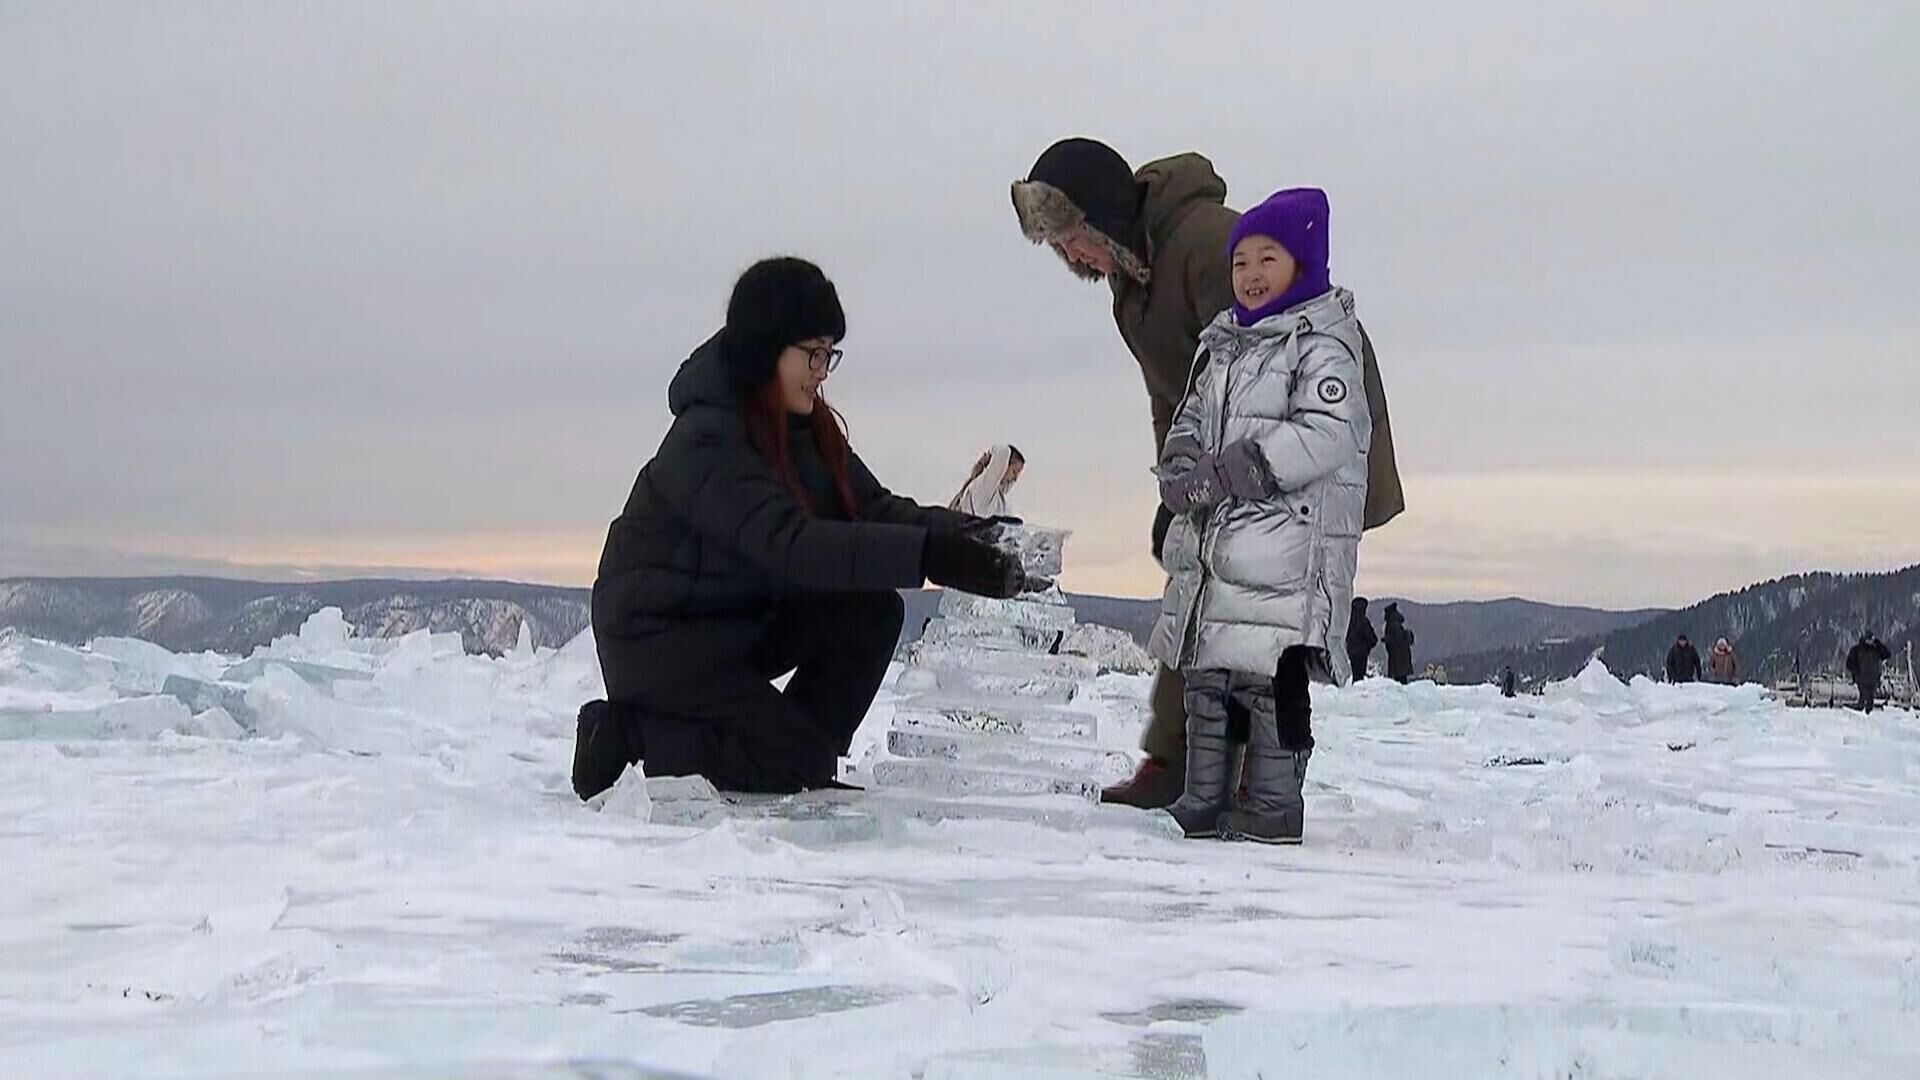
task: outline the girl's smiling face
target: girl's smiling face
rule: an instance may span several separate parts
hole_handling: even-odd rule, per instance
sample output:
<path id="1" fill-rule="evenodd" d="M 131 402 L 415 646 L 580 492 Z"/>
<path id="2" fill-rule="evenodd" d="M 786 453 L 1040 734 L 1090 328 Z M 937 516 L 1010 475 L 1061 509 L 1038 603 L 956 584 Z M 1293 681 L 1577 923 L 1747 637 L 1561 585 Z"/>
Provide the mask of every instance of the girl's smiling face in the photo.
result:
<path id="1" fill-rule="evenodd" d="M 1300 269 L 1291 255 L 1280 243 L 1268 236 L 1251 235 L 1242 239 L 1232 252 L 1231 283 L 1235 299 L 1243 308 L 1254 310 L 1282 296 L 1298 277 Z"/>

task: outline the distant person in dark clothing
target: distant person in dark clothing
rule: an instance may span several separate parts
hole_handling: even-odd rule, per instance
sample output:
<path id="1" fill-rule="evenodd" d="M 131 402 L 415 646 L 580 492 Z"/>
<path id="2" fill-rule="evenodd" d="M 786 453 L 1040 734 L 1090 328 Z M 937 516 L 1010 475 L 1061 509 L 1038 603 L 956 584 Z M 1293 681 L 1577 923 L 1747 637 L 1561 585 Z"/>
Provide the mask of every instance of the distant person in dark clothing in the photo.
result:
<path id="1" fill-rule="evenodd" d="M 1350 621 L 1345 644 L 1349 656 L 1353 679 L 1357 681 L 1366 678 L 1370 654 L 1380 641 L 1367 613 L 1369 600 L 1363 597 L 1356 597 L 1352 602 Z"/>
<path id="2" fill-rule="evenodd" d="M 1395 681 L 1404 684 L 1410 681 L 1413 669 L 1412 652 L 1416 635 L 1406 626 L 1405 619 L 1396 602 L 1391 602 L 1385 609 L 1385 626 L 1383 638 L 1387 653 L 1387 675 Z"/>
<path id="3" fill-rule="evenodd" d="M 1867 631 L 1850 650 L 1846 659 L 1846 669 L 1853 678 L 1860 695 L 1857 707 L 1868 714 L 1872 711 L 1881 680 L 1883 665 L 1891 659 L 1890 649 L 1871 631 Z"/>
<path id="4" fill-rule="evenodd" d="M 1738 681 L 1738 665 L 1736 653 L 1728 640 L 1724 637 L 1717 640 L 1709 653 L 1707 667 L 1709 682 L 1725 685 L 1735 685 Z"/>
<path id="5" fill-rule="evenodd" d="M 591 619 L 608 700 L 588 704 L 579 715 L 573 782 L 583 800 L 612 785 L 631 762 L 640 761 L 647 776 L 701 775 L 723 790 L 780 793 L 836 786 L 837 765 L 881 685 L 905 615 L 898 589 L 934 583 L 992 597 L 1015 597 L 1026 585 L 1020 561 L 984 538 L 990 521 L 894 496 L 849 447 L 842 422 L 819 392 L 838 362 L 846 323 L 836 289 L 816 265 L 784 257 L 754 264 L 736 283 L 723 328 L 684 361 L 667 392 L 673 423 L 610 528 L 591 595 Z M 770 682 L 792 671 L 784 692 Z"/>
<path id="6" fill-rule="evenodd" d="M 1511 665 L 1504 667 L 1500 683 L 1502 696 L 1506 698 L 1513 698 L 1517 697 L 1518 677 Z"/>
<path id="7" fill-rule="evenodd" d="M 1667 655 L 1665 666 L 1667 681 L 1672 684 L 1699 682 L 1702 668 L 1700 655 L 1687 636 L 1683 634 L 1678 637 Z"/>

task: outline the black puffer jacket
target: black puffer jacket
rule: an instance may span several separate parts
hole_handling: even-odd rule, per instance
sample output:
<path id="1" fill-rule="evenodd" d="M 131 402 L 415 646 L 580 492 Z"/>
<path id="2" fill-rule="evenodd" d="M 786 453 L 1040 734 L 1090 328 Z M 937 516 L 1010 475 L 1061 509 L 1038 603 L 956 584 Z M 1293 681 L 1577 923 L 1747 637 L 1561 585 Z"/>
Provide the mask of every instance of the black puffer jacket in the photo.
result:
<path id="1" fill-rule="evenodd" d="M 1416 639 L 1414 633 L 1406 626 L 1404 614 L 1399 610 L 1397 604 L 1388 604 L 1385 614 L 1385 628 L 1382 636 L 1387 652 L 1389 678 L 1405 683 L 1411 679 L 1413 665 L 1412 652 Z"/>
<path id="2" fill-rule="evenodd" d="M 921 586 L 923 553 L 928 528 L 956 528 L 967 518 L 944 509 L 924 507 L 889 493 L 855 454 L 848 467 L 859 520 L 845 521 L 836 505 L 820 506 L 821 514 L 810 517 L 747 438 L 742 395 L 725 376 L 716 334 L 685 361 L 669 388 L 669 407 L 675 419 L 655 456 L 639 473 L 624 511 L 610 526 L 592 595 L 592 623 L 597 638 L 658 640 L 661 663 L 670 663 L 683 648 L 689 660 L 712 648 L 748 647 L 756 629 L 770 619 L 780 594 L 801 591 L 877 591 Z M 818 459 L 799 461 L 804 486 L 819 491 L 819 478 L 809 475 Z"/>
<path id="3" fill-rule="evenodd" d="M 1665 665 L 1668 683 L 1683 683 L 1698 682 L 1701 672 L 1701 659 L 1697 650 L 1690 642 L 1683 643 L 1676 641 L 1667 654 Z"/>
<path id="4" fill-rule="evenodd" d="M 1346 645 L 1355 681 L 1364 678 L 1367 659 L 1379 643 L 1379 638 L 1367 614 L 1367 600 L 1356 598 L 1352 601 L 1349 625 L 1346 637 Z"/>
<path id="5" fill-rule="evenodd" d="M 1851 648 L 1846 658 L 1846 667 L 1858 686 L 1877 689 L 1881 683 L 1884 664 L 1891 659 L 1891 651 L 1877 637 L 1864 637 Z"/>

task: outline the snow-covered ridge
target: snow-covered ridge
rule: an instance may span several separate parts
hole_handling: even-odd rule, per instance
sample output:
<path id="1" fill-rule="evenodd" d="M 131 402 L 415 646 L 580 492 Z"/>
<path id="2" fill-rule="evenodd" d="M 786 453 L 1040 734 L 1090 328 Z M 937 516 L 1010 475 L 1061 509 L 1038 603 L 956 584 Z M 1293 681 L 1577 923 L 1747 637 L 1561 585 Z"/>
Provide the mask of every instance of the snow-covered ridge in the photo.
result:
<path id="1" fill-rule="evenodd" d="M 419 629 L 459 634 L 467 651 L 501 655 L 514 646 L 523 625 L 530 628 L 536 645 L 557 646 L 575 637 L 588 624 L 587 591 L 516 583 L 463 581 L 421 582 L 375 580 L 276 584 L 201 578 L 0 580 L 0 627 L 13 626 L 47 639 L 74 642 L 114 636 L 139 638 L 179 651 L 245 652 L 296 631 L 307 618 L 328 607 L 338 607 L 360 637 L 398 637 Z"/>

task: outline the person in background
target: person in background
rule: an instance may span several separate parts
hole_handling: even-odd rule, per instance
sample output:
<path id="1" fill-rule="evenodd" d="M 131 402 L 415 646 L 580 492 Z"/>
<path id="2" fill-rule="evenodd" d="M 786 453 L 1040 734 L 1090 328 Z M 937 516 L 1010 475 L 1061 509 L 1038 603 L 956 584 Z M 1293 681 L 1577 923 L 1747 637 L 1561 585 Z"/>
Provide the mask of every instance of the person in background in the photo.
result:
<path id="1" fill-rule="evenodd" d="M 1092 139 L 1068 137 L 1047 148 L 1034 163 L 1027 177 L 1011 184 L 1012 201 L 1023 236 L 1051 248 L 1077 277 L 1111 288 L 1113 320 L 1144 381 L 1151 410 L 1154 460 L 1158 461 L 1175 413 L 1188 388 L 1202 331 L 1235 302 L 1225 255 L 1238 213 L 1224 205 L 1228 188 L 1205 156 L 1190 152 L 1146 163 L 1136 171 L 1110 146 Z M 1179 672 L 1163 667 L 1157 674 L 1151 695 L 1152 715 L 1141 744 L 1147 755 L 1133 778 L 1102 793 L 1103 801 L 1148 808 L 1166 808 L 1183 792 L 1186 724 Z M 1360 327 L 1360 359 L 1372 430 L 1364 526 L 1377 529 L 1404 510 L 1405 500 L 1395 458 L 1385 395 L 1371 341 Z M 1151 551 L 1158 561 L 1173 515 L 1160 505 L 1151 526 Z"/>
<path id="2" fill-rule="evenodd" d="M 1685 634 L 1680 634 L 1670 649 L 1665 662 L 1667 681 L 1674 684 L 1698 682 L 1701 676 L 1702 664 L 1698 651 Z"/>
<path id="3" fill-rule="evenodd" d="M 1349 623 L 1345 643 L 1353 680 L 1358 681 L 1367 677 L 1369 656 L 1380 640 L 1367 614 L 1368 599 L 1356 596 L 1352 602 Z"/>
<path id="4" fill-rule="evenodd" d="M 1715 684 L 1734 685 L 1738 683 L 1738 665 L 1736 653 L 1727 638 L 1722 637 L 1717 640 L 1710 650 L 1707 662 L 1708 679 Z"/>
<path id="5" fill-rule="evenodd" d="M 1387 604 L 1384 617 L 1385 623 L 1383 638 L 1387 653 L 1387 675 L 1395 681 L 1405 685 L 1411 680 L 1413 667 L 1412 652 L 1416 635 L 1407 627 L 1404 615 L 1400 610 L 1397 601 Z"/>
<path id="6" fill-rule="evenodd" d="M 1518 677 L 1511 665 L 1507 665 L 1503 671 L 1500 682 L 1502 696 L 1506 698 L 1513 698 L 1517 697 Z"/>
<path id="7" fill-rule="evenodd" d="M 1879 690 L 1884 664 L 1891 659 L 1891 652 L 1872 630 L 1868 630 L 1850 650 L 1846 658 L 1846 669 L 1852 677 L 1859 691 L 1858 708 L 1865 713 L 1871 713 Z"/>
<path id="8" fill-rule="evenodd" d="M 1012 598 L 1028 586 L 1020 561 L 983 538 L 992 522 L 898 497 L 887 490 L 847 442 L 844 423 L 821 392 L 839 362 L 847 321 L 834 286 L 816 265 L 798 258 L 775 258 L 757 263 L 740 276 L 728 304 L 725 325 L 683 363 L 667 391 L 673 422 L 609 530 L 591 595 L 591 622 L 607 696 L 580 709 L 573 772 L 574 791 L 585 800 L 614 785 L 630 763 L 641 762 L 646 776 L 702 776 L 722 790 L 777 793 L 838 786 L 837 766 L 883 681 L 905 616 L 900 590 L 931 582 L 986 596 Z M 784 691 L 770 681 L 791 671 Z"/>
<path id="9" fill-rule="evenodd" d="M 1026 460 L 1018 448 L 1008 444 L 997 444 L 984 453 L 975 463 L 968 479 L 949 504 L 949 509 L 983 518 L 1015 516 L 1009 508 L 1008 494 L 1022 476 Z"/>

